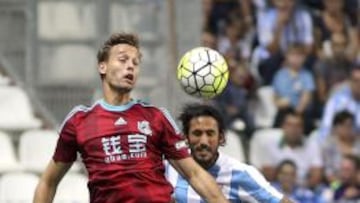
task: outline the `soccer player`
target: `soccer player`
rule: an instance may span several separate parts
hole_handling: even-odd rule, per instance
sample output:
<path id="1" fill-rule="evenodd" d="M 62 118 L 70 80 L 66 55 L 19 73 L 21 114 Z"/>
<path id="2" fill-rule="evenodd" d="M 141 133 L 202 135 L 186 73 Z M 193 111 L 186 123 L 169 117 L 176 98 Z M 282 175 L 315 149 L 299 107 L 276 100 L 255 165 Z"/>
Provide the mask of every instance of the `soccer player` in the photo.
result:
<path id="1" fill-rule="evenodd" d="M 270 185 L 260 173 L 253 167 L 240 162 L 218 151 L 219 146 L 225 144 L 225 137 L 224 133 L 225 129 L 222 116 L 216 109 L 210 106 L 201 104 L 192 104 L 186 106 L 179 117 L 183 127 L 183 132 L 186 136 L 190 147 L 193 158 L 214 177 L 217 183 L 221 188 L 223 193 L 230 202 L 240 202 L 244 201 L 270 203 L 288 203 L 292 201 L 285 197 Z M 173 197 L 177 203 L 188 203 L 186 202 L 196 203 L 204 202 L 202 199 L 186 181 L 175 169 L 166 163 L 166 177 L 175 189 Z"/>
<path id="2" fill-rule="evenodd" d="M 87 170 L 89 178 L 88 186 L 90 194 L 90 203 L 170 203 L 173 189 L 164 175 L 163 155 L 172 164 L 209 203 L 227 202 L 213 178 L 195 162 L 188 152 L 188 148 L 175 123 L 167 111 L 131 99 L 130 94 L 137 80 L 140 68 L 141 56 L 138 39 L 136 35 L 124 33 L 115 33 L 107 40 L 100 49 L 97 55 L 98 69 L 102 82 L 103 98 L 90 107 L 80 106 L 73 109 L 65 119 L 60 129 L 60 134 L 53 157 L 46 169 L 42 175 L 35 192 L 34 203 L 44 203 L 52 202 L 59 182 L 76 159 L 78 151 Z"/>

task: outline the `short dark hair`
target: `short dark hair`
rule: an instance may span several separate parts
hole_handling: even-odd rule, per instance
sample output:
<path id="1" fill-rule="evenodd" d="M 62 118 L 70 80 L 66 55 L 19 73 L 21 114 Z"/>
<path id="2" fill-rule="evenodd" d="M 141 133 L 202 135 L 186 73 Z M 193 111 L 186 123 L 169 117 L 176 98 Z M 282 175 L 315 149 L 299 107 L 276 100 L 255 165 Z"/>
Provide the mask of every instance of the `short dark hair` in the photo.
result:
<path id="1" fill-rule="evenodd" d="M 295 51 L 300 53 L 305 54 L 305 48 L 304 44 L 300 43 L 294 43 L 290 44 L 287 50 L 287 53 Z"/>
<path id="2" fill-rule="evenodd" d="M 295 111 L 296 110 L 292 108 L 288 108 L 286 109 L 282 112 L 283 114 L 282 118 L 280 120 L 281 125 L 283 125 L 288 117 L 288 116 L 292 116 L 295 117 L 300 118 L 303 123 L 303 116 Z"/>
<path id="3" fill-rule="evenodd" d="M 139 49 L 139 39 L 137 35 L 136 34 L 128 33 L 114 33 L 107 39 L 98 51 L 97 56 L 97 62 L 99 63 L 103 62 L 107 60 L 109 56 L 109 53 L 112 47 L 117 45 L 120 44 L 127 44 L 133 46 L 138 49 Z"/>
<path id="4" fill-rule="evenodd" d="M 286 165 L 290 165 L 291 166 L 296 170 L 297 170 L 297 166 L 295 162 L 294 161 L 289 159 L 286 159 L 284 160 L 277 165 L 276 169 L 276 173 L 278 174 L 282 168 Z"/>
<path id="5" fill-rule="evenodd" d="M 189 133 L 190 125 L 190 121 L 194 118 L 196 118 L 202 116 L 209 116 L 214 118 L 217 122 L 219 130 L 219 133 L 224 134 L 225 130 L 225 127 L 224 120 L 220 112 L 214 107 L 209 105 L 194 103 L 190 104 L 188 104 L 184 106 L 182 112 L 179 116 L 179 120 L 180 120 L 182 125 L 183 133 L 187 135 Z"/>
<path id="6" fill-rule="evenodd" d="M 337 125 L 342 124 L 347 120 L 349 119 L 354 120 L 354 115 L 348 111 L 344 110 L 344 111 L 337 112 L 334 117 L 333 122 L 333 126 Z"/>

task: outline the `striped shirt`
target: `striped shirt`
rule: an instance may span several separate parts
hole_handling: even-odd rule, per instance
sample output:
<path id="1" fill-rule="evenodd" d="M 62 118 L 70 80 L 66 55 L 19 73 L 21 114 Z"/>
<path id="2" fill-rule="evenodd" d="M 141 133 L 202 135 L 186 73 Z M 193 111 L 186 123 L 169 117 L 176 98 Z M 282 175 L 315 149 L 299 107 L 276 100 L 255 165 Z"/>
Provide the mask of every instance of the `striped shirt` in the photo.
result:
<path id="1" fill-rule="evenodd" d="M 349 85 L 347 84 L 343 87 L 342 87 L 333 94 L 328 100 L 326 104 L 321 124 L 318 137 L 321 140 L 323 140 L 330 134 L 334 117 L 336 113 L 341 111 L 346 110 L 353 114 L 355 117 L 355 123 L 356 131 L 360 133 L 360 101 L 355 100 L 355 99 L 352 95 L 351 89 Z"/>
<path id="2" fill-rule="evenodd" d="M 309 13 L 305 10 L 300 8 L 296 8 L 289 22 L 285 26 L 282 34 L 281 35 L 280 45 L 282 51 L 286 51 L 288 46 L 293 43 L 301 43 L 306 45 L 310 45 L 314 43 L 313 32 L 313 26 L 311 17 Z M 257 28 L 259 35 L 259 41 L 261 46 L 266 47 L 273 41 L 274 37 L 274 33 L 276 26 L 278 15 L 278 10 L 274 8 L 268 10 L 264 13 L 259 16 L 259 22 Z"/>
<path id="3" fill-rule="evenodd" d="M 251 202 L 255 202 L 278 203 L 282 199 L 283 195 L 273 188 L 258 171 L 255 167 L 242 163 L 224 154 L 220 153 L 217 162 L 207 171 L 213 176 L 227 199 L 233 203 L 240 203 L 244 201 Z M 166 176 L 168 180 L 173 186 L 175 190 L 173 196 L 177 203 L 204 203 L 205 201 L 200 197 L 183 177 L 176 172 L 167 162 L 166 167 Z"/>

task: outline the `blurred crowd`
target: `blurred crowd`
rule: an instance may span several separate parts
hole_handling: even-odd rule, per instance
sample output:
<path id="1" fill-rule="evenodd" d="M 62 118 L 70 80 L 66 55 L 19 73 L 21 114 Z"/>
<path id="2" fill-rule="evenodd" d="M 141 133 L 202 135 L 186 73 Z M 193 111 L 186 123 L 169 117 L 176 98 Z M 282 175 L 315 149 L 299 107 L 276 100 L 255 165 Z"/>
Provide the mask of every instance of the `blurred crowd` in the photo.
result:
<path id="1" fill-rule="evenodd" d="M 213 101 L 216 106 L 224 112 L 228 127 L 235 128 L 233 124 L 240 120 L 246 125 L 243 134 L 248 140 L 260 128 L 265 127 L 256 122 L 255 113 L 260 89 L 270 88 L 272 93 L 270 99 L 276 110 L 269 127 L 282 129 L 281 135 L 277 136 L 262 149 L 264 158 L 257 166 L 274 185 L 298 202 L 360 202 L 360 29 L 360 6 L 358 0 L 203 0 L 203 20 L 202 45 L 218 50 L 227 60 L 230 71 L 230 80 L 224 92 Z"/>

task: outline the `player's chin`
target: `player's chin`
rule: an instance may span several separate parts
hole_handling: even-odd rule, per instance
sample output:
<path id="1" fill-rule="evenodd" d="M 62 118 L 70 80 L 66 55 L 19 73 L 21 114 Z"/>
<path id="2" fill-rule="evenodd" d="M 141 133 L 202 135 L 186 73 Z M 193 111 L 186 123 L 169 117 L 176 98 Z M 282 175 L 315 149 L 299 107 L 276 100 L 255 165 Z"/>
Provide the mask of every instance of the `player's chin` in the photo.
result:
<path id="1" fill-rule="evenodd" d="M 213 156 L 212 153 L 208 152 L 207 153 L 203 153 L 195 152 L 194 157 L 195 155 L 196 159 L 202 162 L 206 162 L 210 160 L 211 160 L 212 156 Z"/>
<path id="2" fill-rule="evenodd" d="M 115 84 L 111 85 L 113 89 L 114 89 L 119 92 L 126 93 L 130 92 L 133 88 L 133 85 L 131 84 Z"/>

